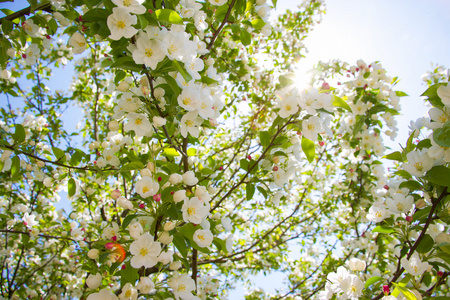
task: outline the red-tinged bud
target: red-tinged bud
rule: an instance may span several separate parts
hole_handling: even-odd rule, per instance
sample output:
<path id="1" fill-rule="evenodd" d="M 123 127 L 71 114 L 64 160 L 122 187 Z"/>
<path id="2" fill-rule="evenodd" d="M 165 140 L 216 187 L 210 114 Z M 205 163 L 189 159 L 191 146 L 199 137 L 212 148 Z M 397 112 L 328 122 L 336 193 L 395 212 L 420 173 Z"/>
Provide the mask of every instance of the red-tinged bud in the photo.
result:
<path id="1" fill-rule="evenodd" d="M 338 82 L 337 85 L 342 85 L 342 83 L 340 82 Z"/>
<path id="2" fill-rule="evenodd" d="M 139 206 L 141 209 L 145 208 L 145 204 L 144 203 L 140 203 L 142 204 L 139 204 Z"/>
<path id="3" fill-rule="evenodd" d="M 388 185 L 384 185 L 384 189 L 389 190 L 389 186 Z"/>
<path id="4" fill-rule="evenodd" d="M 106 249 L 110 250 L 114 248 L 115 244 L 116 243 L 106 243 L 105 246 Z"/>
<path id="5" fill-rule="evenodd" d="M 253 159 L 252 158 L 251 155 L 248 155 L 247 158 L 249 160 Z"/>
<path id="6" fill-rule="evenodd" d="M 421 141 L 418 139 L 416 139 L 416 143 L 419 143 Z"/>
<path id="7" fill-rule="evenodd" d="M 81 16 L 79 16 L 78 19 L 79 22 L 84 22 L 83 17 Z"/>
<path id="8" fill-rule="evenodd" d="M 81 30 L 84 32 L 87 30 L 87 27 L 83 25 Z"/>
<path id="9" fill-rule="evenodd" d="M 116 200 L 121 196 L 121 192 L 117 189 L 113 190 L 111 193 L 111 197 L 115 200 Z"/>
<path id="10" fill-rule="evenodd" d="M 323 82 L 322 87 L 322 89 L 326 90 L 330 89 L 330 87 L 328 83 L 327 82 Z"/>
<path id="11" fill-rule="evenodd" d="M 97 156 L 100 156 L 101 154 L 98 150 L 96 153 Z"/>
<path id="12" fill-rule="evenodd" d="M 69 255 L 70 258 L 73 258 L 75 256 L 73 255 Z"/>
<path id="13" fill-rule="evenodd" d="M 219 169 L 221 172 L 223 170 L 223 166 L 220 166 Z"/>
<path id="14" fill-rule="evenodd" d="M 121 266 L 121 268 L 122 270 L 126 269 L 126 265 L 125 264 Z"/>
<path id="15" fill-rule="evenodd" d="M 22 58 L 26 59 L 27 57 L 27 55 L 26 54 L 22 54 Z"/>
<path id="16" fill-rule="evenodd" d="M 356 71 L 359 71 L 361 69 L 357 68 L 356 67 Z"/>
<path id="17" fill-rule="evenodd" d="M 92 162 L 94 163 L 95 166 L 97 163 L 97 161 Z"/>
<path id="18" fill-rule="evenodd" d="M 390 293 L 390 289 L 388 285 L 383 285 L 383 292 L 386 296 L 387 295 Z"/>
<path id="19" fill-rule="evenodd" d="M 442 277 L 444 275 L 442 271 L 438 271 L 437 274 L 438 277 Z"/>
<path id="20" fill-rule="evenodd" d="M 28 224 L 25 220 L 23 223 L 26 227 Z"/>
<path id="21" fill-rule="evenodd" d="M 50 35 L 46 35 L 46 39 L 49 39 L 50 41 L 51 37 Z"/>
<path id="22" fill-rule="evenodd" d="M 113 236 L 111 239 L 114 241 L 117 241 L 117 236 Z"/>
<path id="23" fill-rule="evenodd" d="M 161 194 L 155 194 L 153 197 L 154 201 L 159 202 L 161 201 Z"/>
<path id="24" fill-rule="evenodd" d="M 354 172 L 354 169 L 350 168 L 349 170 L 350 172 Z"/>
<path id="25" fill-rule="evenodd" d="M 273 171 L 278 171 L 278 166 L 274 166 L 273 169 Z"/>
<path id="26" fill-rule="evenodd" d="M 108 57 L 108 53 L 107 55 L 105 52 L 104 57 Z"/>
<path id="27" fill-rule="evenodd" d="M 413 217 L 411 216 L 406 216 L 405 219 L 407 222 L 412 222 L 413 221 Z"/>
<path id="28" fill-rule="evenodd" d="M 173 191 L 171 191 L 170 194 L 172 195 L 176 192 Z"/>
<path id="29" fill-rule="evenodd" d="M 320 141 L 319 144 L 320 146 L 324 146 L 325 143 L 322 141 Z"/>
<path id="30" fill-rule="evenodd" d="M 161 182 L 162 181 L 162 177 L 160 175 L 157 180 L 159 181 L 157 182 Z"/>
<path id="31" fill-rule="evenodd" d="M 148 12 L 150 14 L 154 13 L 153 12 L 153 10 L 149 9 Z"/>
<path id="32" fill-rule="evenodd" d="M 81 231 L 85 232 L 87 230 L 84 228 L 82 228 Z"/>

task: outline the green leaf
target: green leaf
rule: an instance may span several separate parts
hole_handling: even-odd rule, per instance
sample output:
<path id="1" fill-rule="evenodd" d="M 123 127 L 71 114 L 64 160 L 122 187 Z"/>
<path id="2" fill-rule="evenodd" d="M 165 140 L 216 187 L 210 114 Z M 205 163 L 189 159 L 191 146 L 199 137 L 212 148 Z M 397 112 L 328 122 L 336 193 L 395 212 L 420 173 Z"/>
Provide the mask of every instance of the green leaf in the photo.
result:
<path id="1" fill-rule="evenodd" d="M 139 216 L 136 214 L 132 214 L 134 215 L 130 215 L 126 216 L 122 223 L 122 228 L 124 229 L 128 228 L 127 227 L 131 222 L 131 221 L 137 217 Z"/>
<path id="2" fill-rule="evenodd" d="M 190 156 L 195 156 L 197 154 L 197 150 L 194 148 L 189 148 L 187 151 L 187 155 Z"/>
<path id="3" fill-rule="evenodd" d="M 417 300 L 416 296 L 407 288 L 398 284 L 394 282 L 391 283 L 409 300 Z"/>
<path id="4" fill-rule="evenodd" d="M 64 162 L 66 159 L 65 152 L 62 150 L 56 147 L 52 147 L 52 151 L 57 161 L 59 161 Z"/>
<path id="5" fill-rule="evenodd" d="M 148 23 L 148 21 L 144 15 L 138 15 L 138 19 L 141 27 L 141 29 L 145 29 L 147 27 Z"/>
<path id="6" fill-rule="evenodd" d="M 14 141 L 19 144 L 25 141 L 25 136 L 26 136 L 24 128 L 21 124 L 16 124 L 15 127 L 15 131 L 12 137 L 13 137 Z"/>
<path id="7" fill-rule="evenodd" d="M 408 188 L 410 191 L 421 190 L 423 189 L 423 187 L 418 181 L 412 180 L 402 182 L 399 186 L 399 188 Z"/>
<path id="8" fill-rule="evenodd" d="M 173 60 L 172 63 L 172 64 L 183 77 L 186 82 L 188 82 L 192 80 L 192 76 L 184 69 L 177 60 Z"/>
<path id="9" fill-rule="evenodd" d="M 366 282 L 364 286 L 364 288 L 367 288 L 375 283 L 380 281 L 384 281 L 384 278 L 379 276 L 374 276 L 370 278 L 366 281 Z"/>
<path id="10" fill-rule="evenodd" d="M 436 84 L 429 87 L 421 96 L 424 96 L 428 98 L 426 100 L 430 102 L 433 106 L 442 108 L 444 105 L 441 100 L 437 94 L 437 89 L 443 84 L 439 83 L 441 84 Z"/>
<path id="11" fill-rule="evenodd" d="M 253 19 L 251 22 L 253 28 L 258 29 L 262 29 L 265 25 L 266 24 L 262 19 L 256 18 L 258 19 Z"/>
<path id="12" fill-rule="evenodd" d="M 183 25 L 183 20 L 180 15 L 176 12 L 170 9 L 159 9 L 154 12 L 154 15 L 158 21 L 173 24 Z"/>
<path id="13" fill-rule="evenodd" d="M 183 257 L 186 258 L 187 256 L 187 248 L 185 239 L 181 234 L 177 233 L 176 233 L 174 234 L 173 235 L 173 242 L 175 246 Z"/>
<path id="14" fill-rule="evenodd" d="M 289 73 L 291 74 L 281 75 L 279 77 L 279 81 L 281 86 L 283 87 L 294 84 L 294 80 L 295 76 L 293 73 Z"/>
<path id="15" fill-rule="evenodd" d="M 437 144 L 443 147 L 450 147 L 450 121 L 447 121 L 443 126 L 443 127 L 435 129 L 433 133 L 433 138 L 436 143 Z"/>
<path id="16" fill-rule="evenodd" d="M 11 177 L 14 177 L 19 174 L 20 170 L 20 158 L 17 156 L 16 156 L 12 158 L 11 173 Z"/>
<path id="17" fill-rule="evenodd" d="M 123 166 L 120 170 L 122 172 L 127 172 L 133 170 L 140 170 L 144 168 L 144 166 L 142 162 L 138 161 L 132 161 Z"/>
<path id="18" fill-rule="evenodd" d="M 358 115 L 356 117 L 356 122 L 353 128 L 353 135 L 357 135 L 361 130 L 361 129 L 364 124 L 365 120 L 364 116 Z"/>
<path id="19" fill-rule="evenodd" d="M 263 187 L 259 186 L 257 188 L 259 192 L 263 195 L 266 200 L 268 196 L 267 192 Z"/>
<path id="20" fill-rule="evenodd" d="M 409 95 L 402 91 L 396 91 L 396 96 L 400 97 L 409 96 Z"/>
<path id="21" fill-rule="evenodd" d="M 241 41 L 244 46 L 247 46 L 251 44 L 251 35 L 247 30 L 243 28 L 240 32 L 240 37 Z"/>
<path id="22" fill-rule="evenodd" d="M 246 186 L 246 196 L 247 200 L 251 200 L 252 199 L 255 192 L 255 188 L 254 184 L 250 183 L 249 182 Z"/>
<path id="23" fill-rule="evenodd" d="M 335 107 L 340 107 L 345 109 L 349 111 L 350 112 L 352 112 L 352 110 L 350 106 L 341 98 L 336 96 L 334 96 L 334 99 L 332 103 Z"/>
<path id="24" fill-rule="evenodd" d="M 302 149 L 305 154 L 307 158 L 310 163 L 314 160 L 315 156 L 315 146 L 314 142 L 304 137 L 302 137 L 302 139 L 301 143 Z"/>
<path id="25" fill-rule="evenodd" d="M 399 170 L 394 173 L 394 174 L 402 177 L 406 179 L 409 179 L 413 177 L 406 171 L 404 170 Z"/>
<path id="26" fill-rule="evenodd" d="M 428 234 L 426 234 L 422 239 L 420 242 L 420 243 L 416 249 L 419 253 L 425 253 L 429 252 L 432 248 L 434 244 L 434 242 L 430 235 Z"/>
<path id="27" fill-rule="evenodd" d="M 269 145 L 271 140 L 271 136 L 269 132 L 267 131 L 260 131 L 259 134 L 259 138 L 262 146 L 265 148 Z"/>
<path id="28" fill-rule="evenodd" d="M 240 166 L 243 170 L 248 171 L 248 167 L 249 163 L 247 159 L 241 159 L 240 162 Z"/>
<path id="29" fill-rule="evenodd" d="M 434 166 L 433 168 L 426 173 L 425 177 L 429 182 L 442 186 L 450 187 L 450 169 L 444 166 Z"/>
<path id="30" fill-rule="evenodd" d="M 123 269 L 120 271 L 121 281 L 121 287 L 122 287 L 127 283 L 129 283 L 134 286 L 136 282 L 139 278 L 138 269 L 133 268 L 130 264 L 130 262 L 126 262 L 128 263 L 125 263 L 125 269 Z"/>
<path id="31" fill-rule="evenodd" d="M 94 8 L 94 9 L 87 11 L 82 17 L 83 21 L 92 22 L 102 21 L 106 21 L 109 16 L 111 13 L 111 11 L 109 11 L 106 9 L 98 8 Z"/>
<path id="32" fill-rule="evenodd" d="M 10 34 L 13 29 L 13 23 L 11 21 L 4 19 L 2 21 L 2 28 L 3 34 L 8 35 Z"/>
<path id="33" fill-rule="evenodd" d="M 421 210 L 416 211 L 413 216 L 413 221 L 422 220 L 426 220 L 431 210 L 431 207 L 427 207 Z"/>
<path id="34" fill-rule="evenodd" d="M 117 58 L 113 64 L 112 63 L 111 68 L 118 68 L 126 70 L 134 71 L 138 72 L 143 70 L 143 66 L 141 65 L 137 65 L 134 61 L 132 57 L 126 56 L 125 57 L 121 57 Z"/>
<path id="35" fill-rule="evenodd" d="M 74 195 L 75 195 L 76 191 L 76 184 L 74 178 L 70 178 L 68 182 L 68 196 L 71 197 Z"/>
<path id="36" fill-rule="evenodd" d="M 396 230 L 391 227 L 387 226 L 379 226 L 375 227 L 372 231 L 373 233 L 377 232 L 380 233 L 384 233 L 388 234 L 396 232 Z"/>
<path id="37" fill-rule="evenodd" d="M 180 155 L 176 149 L 172 148 L 166 148 L 165 150 L 164 148 L 163 154 L 167 156 L 173 157 L 177 156 L 181 156 Z"/>

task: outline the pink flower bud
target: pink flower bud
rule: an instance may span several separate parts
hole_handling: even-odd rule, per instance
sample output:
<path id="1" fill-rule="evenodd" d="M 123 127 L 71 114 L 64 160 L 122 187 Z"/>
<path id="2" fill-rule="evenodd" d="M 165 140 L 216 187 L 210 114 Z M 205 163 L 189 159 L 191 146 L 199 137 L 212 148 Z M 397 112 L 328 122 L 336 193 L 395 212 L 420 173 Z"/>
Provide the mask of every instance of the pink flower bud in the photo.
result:
<path id="1" fill-rule="evenodd" d="M 117 189 L 113 190 L 111 193 L 111 197 L 115 200 L 116 200 L 121 196 L 121 192 Z"/>
<path id="2" fill-rule="evenodd" d="M 139 204 L 139 206 L 141 209 L 145 208 L 145 204 L 144 203 L 140 203 L 142 204 Z"/>
<path id="3" fill-rule="evenodd" d="M 156 202 L 160 202 L 161 200 L 161 194 L 155 194 L 153 197 L 153 198 Z"/>
<path id="4" fill-rule="evenodd" d="M 387 285 L 383 285 L 383 293 L 386 295 L 388 295 L 390 292 L 389 286 Z"/>
<path id="5" fill-rule="evenodd" d="M 413 217 L 411 216 L 406 216 L 405 219 L 407 222 L 412 222 L 413 221 Z"/>

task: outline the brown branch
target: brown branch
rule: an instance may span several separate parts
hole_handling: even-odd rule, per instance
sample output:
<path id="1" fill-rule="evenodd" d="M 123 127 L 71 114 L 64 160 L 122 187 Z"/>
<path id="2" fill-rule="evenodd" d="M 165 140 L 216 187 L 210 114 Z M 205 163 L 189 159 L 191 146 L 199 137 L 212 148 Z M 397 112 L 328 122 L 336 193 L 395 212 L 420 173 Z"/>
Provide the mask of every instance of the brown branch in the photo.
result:
<path id="1" fill-rule="evenodd" d="M 3 20 L 6 20 L 11 21 L 26 15 L 28 15 L 32 13 L 37 10 L 45 11 L 51 13 L 53 12 L 53 9 L 51 7 L 51 3 L 47 3 L 36 7 L 34 11 L 31 10 L 31 6 L 28 7 L 13 13 L 7 16 L 0 18 L 0 24 L 2 24 Z"/>
<path id="2" fill-rule="evenodd" d="M 232 0 L 232 1 L 229 6 L 228 10 L 222 22 L 215 32 L 214 33 L 212 38 L 211 39 L 211 40 L 207 46 L 207 49 L 210 51 L 215 41 L 223 28 L 228 21 L 228 19 L 231 13 L 233 7 L 236 1 L 237 0 Z"/>

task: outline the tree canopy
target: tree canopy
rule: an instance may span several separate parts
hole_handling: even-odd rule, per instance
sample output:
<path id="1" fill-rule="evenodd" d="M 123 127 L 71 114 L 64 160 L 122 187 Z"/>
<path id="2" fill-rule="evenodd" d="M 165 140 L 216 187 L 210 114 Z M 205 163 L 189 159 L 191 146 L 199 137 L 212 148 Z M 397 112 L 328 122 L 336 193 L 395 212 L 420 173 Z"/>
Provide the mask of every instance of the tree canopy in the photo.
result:
<path id="1" fill-rule="evenodd" d="M 398 81 L 378 62 L 319 62 L 311 82 L 297 82 L 294 67 L 307 53 L 304 40 L 326 10 L 324 0 L 303 0 L 294 12 L 289 10 L 275 18 L 270 15 L 278 1 L 254 0 L 58 0 L 46 1 L 28 0 L 29 7 L 16 11 L 1 8 L 0 72 L 0 179 L 0 299 L 225 299 L 239 281 L 249 285 L 244 299 L 447 299 L 450 295 L 448 277 L 450 270 L 450 193 L 450 97 L 449 74 L 442 66 L 430 71 L 425 78 L 428 87 L 423 95 L 430 108 L 428 116 L 410 123 L 410 137 L 400 149 L 387 150 L 383 139 L 396 137 L 400 98 L 407 95 L 394 87 Z M 284 284 L 271 294 L 252 286 L 252 275 L 275 272 L 284 275 Z M 73 77 L 70 86 L 53 90 L 47 86 L 65 72 Z M 73 131 L 64 122 L 67 118 L 79 123 Z"/>

